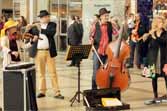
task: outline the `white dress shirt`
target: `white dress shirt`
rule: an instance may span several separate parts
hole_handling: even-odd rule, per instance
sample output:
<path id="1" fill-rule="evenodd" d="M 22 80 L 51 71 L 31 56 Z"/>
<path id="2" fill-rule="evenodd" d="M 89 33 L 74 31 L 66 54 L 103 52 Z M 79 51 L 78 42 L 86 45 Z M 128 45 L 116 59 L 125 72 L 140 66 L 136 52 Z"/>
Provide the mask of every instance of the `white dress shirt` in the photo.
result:
<path id="1" fill-rule="evenodd" d="M 40 32 L 39 36 L 42 40 L 39 39 L 38 42 L 37 49 L 49 49 L 49 42 L 47 36 L 45 34 L 41 34 Z M 48 24 L 42 24 L 41 22 L 41 29 L 46 29 Z"/>
<path id="2" fill-rule="evenodd" d="M 128 28 L 134 28 L 135 26 L 134 20 L 133 19 L 129 19 L 128 22 Z"/>

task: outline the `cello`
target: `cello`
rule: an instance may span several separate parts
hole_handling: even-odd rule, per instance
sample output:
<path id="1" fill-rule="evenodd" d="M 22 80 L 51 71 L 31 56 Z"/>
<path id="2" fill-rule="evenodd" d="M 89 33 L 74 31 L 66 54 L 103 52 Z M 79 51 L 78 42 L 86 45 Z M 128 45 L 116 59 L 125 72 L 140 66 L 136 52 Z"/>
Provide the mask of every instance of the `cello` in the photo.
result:
<path id="1" fill-rule="evenodd" d="M 128 44 L 123 40 L 122 39 L 124 29 L 124 25 L 121 26 L 119 37 L 114 41 L 109 44 L 107 49 L 106 52 L 106 53 L 108 57 L 107 64 L 105 65 L 100 62 L 102 66 L 102 67 L 99 68 L 96 73 L 96 82 L 99 88 L 107 88 L 118 87 L 122 91 L 126 90 L 129 86 L 130 82 L 130 76 L 128 70 L 125 65 L 125 62 L 126 60 L 129 56 L 130 52 L 130 48 Z M 100 61 L 101 61 L 99 56 L 98 56 L 97 52 L 93 46 L 93 49 L 99 60 Z"/>

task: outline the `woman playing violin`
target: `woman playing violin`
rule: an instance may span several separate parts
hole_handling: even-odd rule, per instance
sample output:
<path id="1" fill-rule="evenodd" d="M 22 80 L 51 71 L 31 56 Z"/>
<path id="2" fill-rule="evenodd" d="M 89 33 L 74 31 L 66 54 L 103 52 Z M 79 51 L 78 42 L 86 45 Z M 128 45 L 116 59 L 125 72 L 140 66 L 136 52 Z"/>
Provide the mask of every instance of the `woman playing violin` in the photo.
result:
<path id="1" fill-rule="evenodd" d="M 21 60 L 20 57 L 20 47 L 21 43 L 17 40 L 18 35 L 17 34 L 17 25 L 18 23 L 12 20 L 10 20 L 4 24 L 4 27 L 1 32 L 2 36 L 1 39 L 1 43 L 3 55 L 3 68 L 6 68 L 4 67 L 12 62 L 19 62 Z"/>

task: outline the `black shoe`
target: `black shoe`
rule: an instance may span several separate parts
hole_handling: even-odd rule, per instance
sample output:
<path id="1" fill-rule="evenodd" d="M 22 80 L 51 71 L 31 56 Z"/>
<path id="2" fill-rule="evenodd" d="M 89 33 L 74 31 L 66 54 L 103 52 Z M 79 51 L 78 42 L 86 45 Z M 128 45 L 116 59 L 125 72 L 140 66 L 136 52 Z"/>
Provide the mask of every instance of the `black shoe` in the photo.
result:
<path id="1" fill-rule="evenodd" d="M 75 64 L 74 64 L 70 64 L 66 66 L 71 67 L 75 66 Z"/>
<path id="2" fill-rule="evenodd" d="M 133 65 L 132 64 L 128 64 L 127 67 L 128 68 L 133 68 Z"/>
<path id="3" fill-rule="evenodd" d="M 144 102 L 145 105 L 149 105 L 156 104 L 155 100 L 148 100 Z"/>
<path id="4" fill-rule="evenodd" d="M 64 95 L 63 97 L 61 94 L 57 94 L 59 95 L 54 96 L 54 98 L 59 99 L 64 99 Z"/>
<path id="5" fill-rule="evenodd" d="M 157 99 L 148 100 L 143 103 L 146 105 L 158 104 L 162 102 L 161 101 L 159 98 L 155 98 Z"/>
<path id="6" fill-rule="evenodd" d="M 141 69 L 141 65 L 137 65 L 137 69 Z"/>
<path id="7" fill-rule="evenodd" d="M 167 95 L 162 95 L 164 96 L 158 98 L 164 103 L 167 103 Z"/>
<path id="8" fill-rule="evenodd" d="M 41 93 L 39 93 L 37 97 L 38 98 L 46 97 L 45 96 L 45 94 Z"/>

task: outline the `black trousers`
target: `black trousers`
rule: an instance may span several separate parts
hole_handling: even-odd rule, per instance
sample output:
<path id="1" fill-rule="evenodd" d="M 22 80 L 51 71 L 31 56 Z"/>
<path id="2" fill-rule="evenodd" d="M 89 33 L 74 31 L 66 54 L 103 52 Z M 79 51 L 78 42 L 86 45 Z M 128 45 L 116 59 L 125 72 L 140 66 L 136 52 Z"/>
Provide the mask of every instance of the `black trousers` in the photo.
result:
<path id="1" fill-rule="evenodd" d="M 152 78 L 152 84 L 154 96 L 154 98 L 157 98 L 158 96 L 158 84 L 157 81 L 158 83 L 158 78 L 161 77 L 163 77 L 165 81 L 166 88 L 167 90 L 167 76 L 165 75 L 156 74 L 155 78 Z"/>
<path id="2" fill-rule="evenodd" d="M 146 60 L 147 61 L 146 59 L 148 58 L 146 58 L 148 49 L 147 46 L 147 44 L 140 42 L 134 43 L 136 42 L 130 41 L 130 49 L 131 47 L 130 55 L 129 64 L 133 66 L 134 60 L 135 50 L 137 52 L 136 57 L 137 61 L 136 59 L 136 64 L 139 68 L 142 63 L 145 67 L 147 64 Z"/>
<path id="3" fill-rule="evenodd" d="M 135 51 L 136 49 L 137 54 L 137 58 L 136 56 L 137 60 L 137 66 L 140 66 L 142 60 L 141 55 L 141 45 L 138 43 L 131 41 L 130 42 L 130 49 L 131 47 L 130 56 L 130 61 L 129 61 L 131 66 L 132 64 L 133 66 L 134 61 Z"/>

